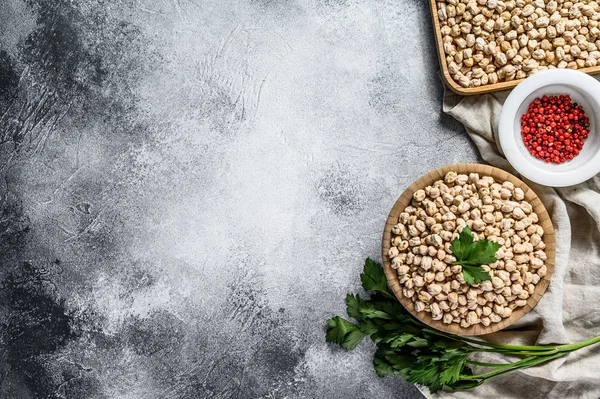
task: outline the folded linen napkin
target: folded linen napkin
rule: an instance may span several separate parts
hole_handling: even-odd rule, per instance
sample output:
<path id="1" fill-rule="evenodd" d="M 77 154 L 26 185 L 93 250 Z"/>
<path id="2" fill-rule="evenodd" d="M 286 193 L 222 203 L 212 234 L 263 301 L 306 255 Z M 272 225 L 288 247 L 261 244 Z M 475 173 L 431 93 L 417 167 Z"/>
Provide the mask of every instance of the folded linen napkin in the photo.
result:
<path id="1" fill-rule="evenodd" d="M 535 308 L 527 315 L 507 329 L 487 336 L 486 340 L 499 343 L 511 343 L 524 345 L 558 343 L 571 343 L 587 339 L 600 334 L 600 176 L 595 177 L 581 184 L 563 188 L 548 188 L 523 179 L 538 195 L 546 207 L 552 219 L 556 234 L 556 244 L 557 252 L 554 270 L 548 290 Z M 505 398 L 552 399 L 583 398 L 600 399 L 600 345 L 583 349 L 543 365 L 499 377 L 473 390 L 454 393 L 439 393 L 432 396 L 443 398 Z M 504 157 L 497 143 L 497 127 L 502 106 L 509 92 L 463 97 L 446 90 L 444 98 L 443 110 L 463 124 L 486 162 L 519 176 Z M 502 361 L 502 357 L 490 353 L 483 361 L 494 362 Z M 427 391 L 425 396 L 432 397 Z"/>

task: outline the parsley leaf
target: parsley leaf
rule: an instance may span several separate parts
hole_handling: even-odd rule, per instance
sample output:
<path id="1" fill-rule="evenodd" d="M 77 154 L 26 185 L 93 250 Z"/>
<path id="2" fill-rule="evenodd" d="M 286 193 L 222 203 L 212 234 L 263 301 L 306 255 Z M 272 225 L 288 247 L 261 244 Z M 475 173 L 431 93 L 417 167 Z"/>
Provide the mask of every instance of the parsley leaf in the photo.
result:
<path id="1" fill-rule="evenodd" d="M 450 250 L 458 260 L 453 263 L 462 266 L 463 276 L 466 282 L 470 285 L 478 284 L 487 280 L 491 280 L 491 276 L 479 266 L 490 264 L 497 261 L 495 254 L 501 246 L 497 243 L 484 239 L 474 242 L 473 238 L 473 234 L 469 227 L 465 226 L 462 230 L 458 238 L 453 241 Z"/>
<path id="2" fill-rule="evenodd" d="M 407 378 L 409 382 L 428 386 L 431 392 L 434 393 L 441 389 L 442 385 L 440 381 L 440 373 L 442 364 L 440 364 L 439 359 L 436 355 L 421 355 L 416 363 L 414 363 L 411 369 L 408 373 Z"/>
<path id="3" fill-rule="evenodd" d="M 439 359 L 445 363 L 444 369 L 440 372 L 440 382 L 443 384 L 452 384 L 456 381 L 460 379 L 461 373 L 469 357 L 470 353 L 462 351 L 456 351 L 452 352 L 447 352 L 443 354 Z"/>
<path id="4" fill-rule="evenodd" d="M 387 279 L 384 272 L 383 268 L 378 264 L 368 257 L 365 262 L 364 271 L 360 276 L 363 288 L 368 291 L 369 290 L 375 291 L 383 295 L 388 298 L 395 298 L 388 292 L 387 283 Z"/>
<path id="5" fill-rule="evenodd" d="M 467 259 L 471 253 L 472 249 L 473 239 L 473 235 L 469 227 L 465 226 L 462 230 L 458 238 L 454 240 L 449 250 L 455 255 L 458 260 Z"/>
<path id="6" fill-rule="evenodd" d="M 491 280 L 491 275 L 479 266 L 472 266 L 464 264 L 460 266 L 462 266 L 463 277 L 467 284 L 472 285 L 479 284 L 484 281 Z"/>
<path id="7" fill-rule="evenodd" d="M 334 342 L 338 344 L 343 348 L 347 350 L 352 350 L 368 335 L 363 332 L 359 326 L 344 319 L 338 316 L 334 317 L 327 321 L 329 328 L 326 335 L 326 342 Z"/>
<path id="8" fill-rule="evenodd" d="M 424 348 L 429 346 L 431 344 L 430 343 L 427 339 L 419 337 L 415 337 L 411 340 L 412 341 L 406 344 L 408 345 L 415 348 Z"/>
<path id="9" fill-rule="evenodd" d="M 402 347 L 410 341 L 414 336 L 413 334 L 407 333 L 404 333 L 400 334 L 391 334 L 388 338 L 386 343 L 389 343 L 392 348 L 398 348 Z"/>
<path id="10" fill-rule="evenodd" d="M 374 357 L 373 361 L 374 365 L 374 368 L 378 376 L 383 377 L 387 375 L 391 375 L 395 373 L 395 372 L 388 360 L 384 357 L 377 354 L 375 354 Z"/>
<path id="11" fill-rule="evenodd" d="M 398 374 L 407 377 L 413 366 L 418 360 L 418 356 L 408 353 L 400 353 L 393 348 L 388 347 L 384 345 L 380 345 L 374 356 L 374 361 L 375 369 L 378 375 L 382 376 L 390 374 Z"/>
<path id="12" fill-rule="evenodd" d="M 500 244 L 486 239 L 483 239 L 471 244 L 471 251 L 468 257 L 460 259 L 460 262 L 463 263 L 473 265 L 486 265 L 497 261 L 495 254 L 498 250 L 500 248 Z"/>
<path id="13" fill-rule="evenodd" d="M 363 320 L 360 312 L 360 308 L 365 306 L 365 301 L 361 299 L 359 295 L 355 295 L 347 294 L 346 298 L 347 310 L 347 314 L 351 317 L 359 321 Z"/>

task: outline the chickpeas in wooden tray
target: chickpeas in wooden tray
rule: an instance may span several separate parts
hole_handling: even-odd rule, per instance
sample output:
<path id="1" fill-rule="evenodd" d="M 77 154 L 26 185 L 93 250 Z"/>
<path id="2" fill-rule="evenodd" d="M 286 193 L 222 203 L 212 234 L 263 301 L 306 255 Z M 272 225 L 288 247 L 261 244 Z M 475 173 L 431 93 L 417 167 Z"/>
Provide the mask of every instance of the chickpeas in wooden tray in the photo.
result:
<path id="1" fill-rule="evenodd" d="M 462 94 L 475 94 L 514 87 L 519 81 L 540 71 L 558 68 L 578 69 L 588 73 L 600 73 L 600 5 L 593 1 L 500 0 L 432 0 L 431 4 L 441 62 L 444 76 L 451 89 Z"/>

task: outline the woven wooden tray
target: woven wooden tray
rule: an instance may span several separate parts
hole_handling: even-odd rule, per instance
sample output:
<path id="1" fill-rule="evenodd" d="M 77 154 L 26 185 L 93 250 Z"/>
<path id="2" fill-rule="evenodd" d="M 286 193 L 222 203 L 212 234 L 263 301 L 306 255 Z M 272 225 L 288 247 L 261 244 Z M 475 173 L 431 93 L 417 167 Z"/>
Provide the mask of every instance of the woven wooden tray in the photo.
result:
<path id="1" fill-rule="evenodd" d="M 474 95 L 510 89 L 514 87 L 518 84 L 523 81 L 523 79 L 504 82 L 471 88 L 464 88 L 454 81 L 449 72 L 446 60 L 446 55 L 443 49 L 442 35 L 441 33 L 436 0 L 430 0 L 430 5 L 433 21 L 434 30 L 438 52 L 440 64 L 444 80 L 448 87 L 454 92 L 461 95 Z M 592 67 L 579 69 L 579 71 L 589 74 L 596 74 L 600 73 L 600 66 Z"/>
<path id="2" fill-rule="evenodd" d="M 539 198 L 525 183 L 508 172 L 491 166 L 479 164 L 457 164 L 443 167 L 432 171 L 423 176 L 408 187 L 395 203 L 387 219 L 383 233 L 382 252 L 383 263 L 386 276 L 391 289 L 402 304 L 413 316 L 431 327 L 448 333 L 464 335 L 481 335 L 491 333 L 506 328 L 529 312 L 539 301 L 549 285 L 553 270 L 555 258 L 555 250 L 556 246 L 553 226 L 547 211 Z M 515 309 L 510 317 L 505 319 L 498 323 L 493 323 L 486 327 L 480 324 L 465 329 L 454 323 L 449 325 L 432 319 L 428 312 L 415 312 L 412 299 L 404 297 L 397 273 L 391 266 L 391 262 L 387 255 L 390 248 L 392 235 L 391 228 L 398 223 L 398 215 L 410 204 L 414 192 L 432 184 L 436 181 L 444 178 L 445 174 L 450 171 L 454 171 L 460 174 L 479 173 L 480 176 L 491 176 L 499 182 L 509 181 L 524 191 L 526 200 L 531 204 L 539 219 L 538 224 L 542 226 L 545 232 L 543 238 L 546 248 L 547 259 L 545 263 L 547 270 L 546 276 L 538 282 L 533 295 L 530 296 L 525 306 Z"/>

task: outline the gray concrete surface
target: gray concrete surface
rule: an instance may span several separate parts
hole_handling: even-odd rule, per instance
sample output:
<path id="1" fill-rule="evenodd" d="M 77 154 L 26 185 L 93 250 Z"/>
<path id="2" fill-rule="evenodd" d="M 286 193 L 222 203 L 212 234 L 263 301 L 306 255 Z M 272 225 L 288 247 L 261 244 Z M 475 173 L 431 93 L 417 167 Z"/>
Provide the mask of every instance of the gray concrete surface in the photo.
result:
<path id="1" fill-rule="evenodd" d="M 406 185 L 435 166 L 478 159 L 462 127 L 441 114 L 442 89 L 425 0 L 371 1 L 331 0 L 3 0 L 0 9 L 0 398 L 418 398 L 418 390 L 399 378 L 378 378 L 371 367 L 372 345 L 368 343 L 348 354 L 324 343 L 324 320 L 344 311 L 344 294 L 359 290 L 359 273 L 365 256 L 380 258 L 380 236 L 388 210 Z"/>

